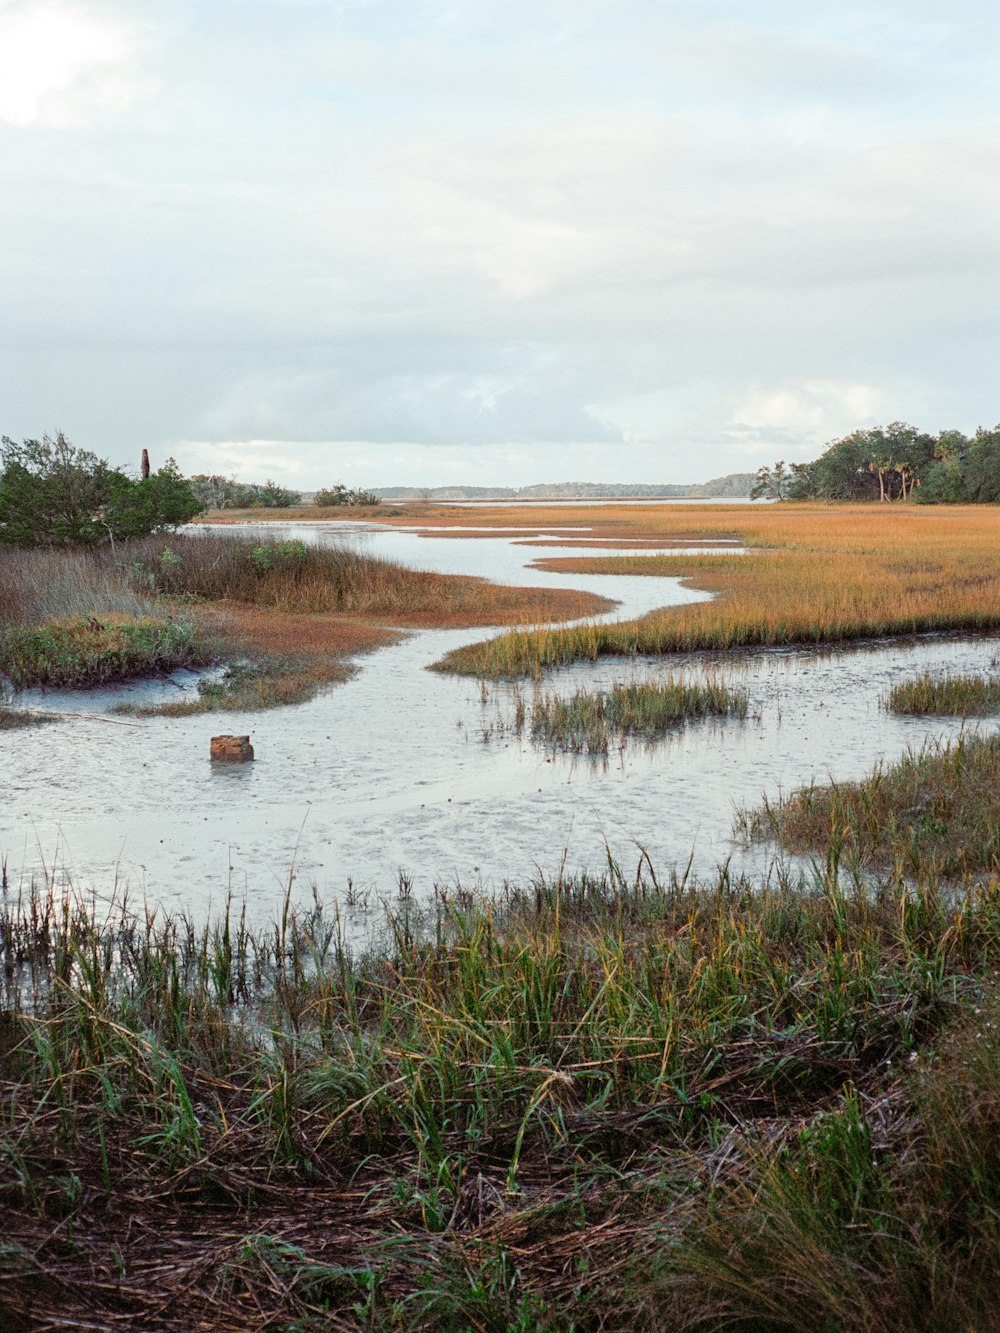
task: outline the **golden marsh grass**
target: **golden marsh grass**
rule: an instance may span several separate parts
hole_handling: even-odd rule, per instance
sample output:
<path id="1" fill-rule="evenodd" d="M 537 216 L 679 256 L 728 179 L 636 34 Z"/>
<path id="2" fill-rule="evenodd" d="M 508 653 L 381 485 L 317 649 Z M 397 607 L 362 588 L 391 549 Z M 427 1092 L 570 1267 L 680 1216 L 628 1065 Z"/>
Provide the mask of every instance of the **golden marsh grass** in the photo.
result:
<path id="1" fill-rule="evenodd" d="M 536 675 L 546 667 L 606 655 L 633 655 L 764 646 L 830 643 L 931 631 L 982 631 L 1000 628 L 1000 510 L 987 506 L 942 507 L 781 505 L 764 507 L 644 508 L 639 518 L 621 517 L 628 533 L 668 541 L 678 537 L 737 536 L 750 550 L 745 554 L 602 557 L 586 556 L 541 560 L 540 567 L 558 571 L 676 577 L 716 595 L 711 601 L 658 610 L 634 621 L 527 633 L 519 631 L 458 650 L 442 660 L 441 669 L 490 677 Z"/>

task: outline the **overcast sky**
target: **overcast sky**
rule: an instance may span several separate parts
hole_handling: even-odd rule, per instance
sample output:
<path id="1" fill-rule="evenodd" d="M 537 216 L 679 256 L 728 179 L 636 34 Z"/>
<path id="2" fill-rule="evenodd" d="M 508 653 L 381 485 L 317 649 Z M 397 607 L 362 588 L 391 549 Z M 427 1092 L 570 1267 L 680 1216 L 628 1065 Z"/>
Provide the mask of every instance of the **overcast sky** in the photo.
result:
<path id="1" fill-rule="evenodd" d="M 786 0 L 168 0 L 0 0 L 0 431 L 19 438 L 57 430 L 119 464 L 174 454 L 184 470 L 221 472 L 301 486 L 531 482 L 565 480 L 683 482 L 815 455 L 825 442 L 858 426 L 901 418 L 931 430 L 994 424 L 1000 417 L 997 299 L 1000 251 L 1000 10 L 982 0 L 840 0 L 829 6 Z"/>

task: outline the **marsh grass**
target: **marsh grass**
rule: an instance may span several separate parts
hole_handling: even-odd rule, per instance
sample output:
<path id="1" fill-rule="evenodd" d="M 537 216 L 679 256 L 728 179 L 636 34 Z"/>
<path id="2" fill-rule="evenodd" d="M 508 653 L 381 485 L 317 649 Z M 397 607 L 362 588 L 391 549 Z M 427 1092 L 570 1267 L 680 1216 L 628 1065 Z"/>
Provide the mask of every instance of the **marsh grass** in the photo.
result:
<path id="1" fill-rule="evenodd" d="M 5 1218 L 0 1294 L 8 1319 L 111 1318 L 174 1328 L 257 1329 L 264 1320 L 309 1328 L 334 1315 L 347 1327 L 656 1327 L 669 1307 L 679 1326 L 711 1327 L 723 1306 L 748 1321 L 779 1300 L 807 1241 L 819 1259 L 788 1312 L 816 1324 L 861 1329 L 893 1283 L 931 1308 L 994 1308 L 994 1214 L 985 1210 L 994 1145 L 974 1129 L 994 1112 L 994 1083 L 942 1090 L 933 1051 L 948 1051 L 952 1026 L 988 1007 L 984 987 L 1000 961 L 1000 899 L 992 883 L 951 904 L 932 886 L 911 894 L 891 876 L 879 889 L 842 891 L 836 877 L 758 889 L 727 877 L 706 888 L 656 877 L 641 851 L 636 874 L 544 881 L 485 902 L 444 888 L 423 912 L 409 897 L 387 910 L 384 945 L 352 957 L 335 914 L 321 904 L 286 905 L 271 926 L 254 927 L 231 904 L 210 922 L 43 889 L 4 901 L 0 918 L 0 1202 Z M 806 1201 L 779 1209 L 781 1182 L 766 1193 L 778 1162 Z M 855 1274 L 868 1264 L 879 1278 L 858 1295 Z M 755 1274 L 756 1289 L 738 1279 L 741 1263 Z"/>
<path id="2" fill-rule="evenodd" d="M 530 620 L 582 616 L 612 604 L 591 594 L 508 587 L 477 578 L 443 575 L 412 569 L 378 558 L 330 546 L 309 546 L 295 539 L 278 541 L 207 533 L 199 537 L 181 538 L 164 545 L 162 538 L 134 544 L 129 548 L 133 579 L 140 588 L 144 585 L 158 593 L 216 601 L 240 602 L 297 613 L 339 613 L 393 620 L 403 624 L 509 623 L 511 619 Z"/>
<path id="3" fill-rule="evenodd" d="M 152 597 L 133 585 L 113 558 L 86 551 L 48 550 L 21 550 L 0 547 L 0 624 L 24 626 L 91 616 L 140 619 L 154 613 Z"/>
<path id="4" fill-rule="evenodd" d="M 689 683 L 670 678 L 666 680 L 614 684 L 610 691 L 595 691 L 580 687 L 569 697 L 540 692 L 535 695 L 528 721 L 522 709 L 517 716 L 530 727 L 531 738 L 546 745 L 576 753 L 606 754 L 611 745 L 634 739 L 651 742 L 688 720 L 709 717 L 746 717 L 747 697 L 745 691 L 730 688 L 714 680 L 697 683 Z"/>
<path id="5" fill-rule="evenodd" d="M 745 555 L 592 557 L 541 560 L 538 566 L 555 571 L 677 577 L 715 595 L 714 600 L 660 609 L 633 621 L 511 633 L 449 653 L 438 665 L 439 669 L 492 678 L 535 676 L 552 667 L 608 655 L 667 654 L 803 644 L 837 643 L 935 631 L 981 632 L 1000 628 L 1000 521 L 995 511 L 976 515 L 967 508 L 901 508 L 888 515 L 883 507 L 774 505 L 762 510 L 645 514 L 632 520 L 644 534 L 681 534 L 693 524 L 729 533 L 735 527 L 748 551 Z"/>
<path id="6" fill-rule="evenodd" d="M 413 570 L 344 550 L 308 546 L 299 541 L 209 535 L 148 538 L 111 550 L 79 552 L 0 551 L 0 673 L 17 689 L 35 685 L 83 687 L 222 661 L 231 668 L 224 682 L 207 682 L 196 700 L 174 701 L 140 711 L 172 714 L 269 708 L 304 701 L 351 674 L 348 656 L 390 640 L 386 624 L 500 623 L 584 614 L 610 603 L 589 594 L 499 587 L 478 579 L 454 578 Z"/>
<path id="7" fill-rule="evenodd" d="M 792 851 L 830 848 L 854 865 L 895 868 L 904 875 L 931 880 L 1000 873 L 1000 734 L 963 736 L 951 742 L 930 742 L 890 764 L 880 764 L 862 781 L 811 785 L 775 802 L 765 800 L 759 809 L 741 811 L 736 824 L 743 834 L 751 838 L 773 838 Z"/>
<path id="8" fill-rule="evenodd" d="M 985 716 L 1000 713 L 1000 680 L 976 674 L 937 677 L 926 671 L 915 679 L 897 684 L 892 689 L 887 703 L 891 711 L 904 715 L 956 716 L 960 717 Z"/>

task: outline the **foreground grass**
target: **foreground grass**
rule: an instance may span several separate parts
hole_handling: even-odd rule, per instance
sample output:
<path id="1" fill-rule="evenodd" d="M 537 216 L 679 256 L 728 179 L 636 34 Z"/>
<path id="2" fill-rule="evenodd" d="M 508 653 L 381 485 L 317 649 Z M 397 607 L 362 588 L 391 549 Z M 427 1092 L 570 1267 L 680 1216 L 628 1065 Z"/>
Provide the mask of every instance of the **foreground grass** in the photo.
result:
<path id="1" fill-rule="evenodd" d="M 546 668 L 607 655 L 655 654 L 797 644 L 836 643 L 874 637 L 933 631 L 982 631 L 1000 628 L 1000 516 L 995 509 L 901 507 L 888 513 L 886 507 L 778 505 L 763 508 L 721 507 L 641 514 L 628 530 L 646 535 L 658 530 L 664 540 L 687 534 L 737 534 L 750 549 L 747 554 L 570 558 L 539 561 L 542 568 L 560 571 L 678 577 L 717 596 L 713 600 L 659 610 L 634 621 L 531 632 L 514 631 L 493 640 L 456 650 L 441 661 L 440 669 L 487 677 L 537 676 Z"/>
<path id="2" fill-rule="evenodd" d="M 880 765 L 862 781 L 814 785 L 739 816 L 739 825 L 749 837 L 774 838 L 791 851 L 832 849 L 835 856 L 860 867 L 894 868 L 900 873 L 924 879 L 1000 873 L 1000 734 L 964 736 L 951 743 L 931 743 L 891 764 Z"/>
<path id="3" fill-rule="evenodd" d="M 710 680 L 703 683 L 688 683 L 672 679 L 656 681 L 615 684 L 610 691 L 590 691 L 582 687 L 568 697 L 544 693 L 537 694 L 532 704 L 529 727 L 532 739 L 568 752 L 606 754 L 612 742 L 623 743 L 630 739 L 653 741 L 686 720 L 709 717 L 746 717 L 747 693 Z M 526 721 L 525 713 L 519 709 L 516 715 L 523 727 Z"/>
<path id="4" fill-rule="evenodd" d="M 1000 713 L 1000 680 L 974 674 L 937 677 L 926 671 L 914 680 L 902 682 L 892 688 L 888 702 L 891 711 L 904 715 L 956 716 L 960 717 L 983 716 Z"/>
<path id="5" fill-rule="evenodd" d="M 473 1328 L 986 1328 L 997 1317 L 1000 1085 L 992 982 L 1000 961 L 1000 892 L 989 883 L 952 905 L 933 887 L 911 895 L 890 879 L 874 894 L 843 893 L 834 880 L 759 890 L 726 879 L 706 889 L 657 882 L 644 861 L 644 874 L 542 883 L 491 904 L 443 890 L 428 915 L 400 900 L 383 947 L 354 959 L 323 908 L 286 908 L 271 928 L 253 930 L 231 910 L 207 924 L 42 892 L 5 906 L 0 931 L 4 1001 L 0 1014 L 0 1199 L 4 1217 L 0 1293 L 4 1328 L 55 1326 L 70 1318 L 98 1326 L 241 1329 L 262 1327 Z"/>

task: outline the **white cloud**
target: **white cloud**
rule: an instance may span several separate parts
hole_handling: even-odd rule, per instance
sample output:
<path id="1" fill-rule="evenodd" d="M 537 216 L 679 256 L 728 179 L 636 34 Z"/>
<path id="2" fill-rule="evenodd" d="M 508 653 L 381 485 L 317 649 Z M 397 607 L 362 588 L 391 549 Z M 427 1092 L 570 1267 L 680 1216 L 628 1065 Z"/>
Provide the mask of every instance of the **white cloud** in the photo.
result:
<path id="1" fill-rule="evenodd" d="M 80 122 L 91 108 L 127 103 L 136 92 L 136 83 L 130 67 L 134 45 L 127 25 L 113 13 L 97 11 L 94 6 L 61 0 L 0 0 L 0 121 L 25 126 L 36 124 L 61 127 Z"/>
<path id="2" fill-rule="evenodd" d="M 984 54 L 1000 26 L 988 10 L 957 0 L 945 22 L 929 4 L 884 0 L 825 9 L 767 0 L 752 9 L 729 0 L 666 7 L 640 1 L 514 0 L 506 7 L 414 0 L 412 5 L 278 3 L 172 6 L 164 0 L 0 0 L 0 391 L 7 433 L 34 434 L 58 426 L 97 450 L 131 457 L 140 443 L 286 441 L 289 459 L 367 443 L 405 469 L 520 465 L 523 458 L 652 480 L 688 479 L 806 450 L 874 415 L 969 428 L 994 415 L 997 332 L 989 301 L 1000 271 L 1000 103 Z"/>

